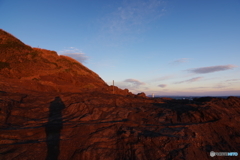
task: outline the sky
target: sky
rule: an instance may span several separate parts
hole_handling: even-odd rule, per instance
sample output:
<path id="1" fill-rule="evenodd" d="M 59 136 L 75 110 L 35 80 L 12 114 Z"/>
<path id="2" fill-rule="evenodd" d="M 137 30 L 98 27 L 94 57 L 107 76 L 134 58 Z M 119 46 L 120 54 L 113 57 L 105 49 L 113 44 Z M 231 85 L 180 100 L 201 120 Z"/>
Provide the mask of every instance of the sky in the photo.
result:
<path id="1" fill-rule="evenodd" d="M 74 58 L 90 69 L 98 74 L 107 84 L 112 85 L 113 79 L 116 86 L 123 89 L 127 88 L 134 93 L 145 92 L 147 96 L 152 94 L 164 96 L 164 95 L 195 96 L 219 96 L 240 95 L 240 0 L 116 0 L 20 0 L 0 0 L 0 28 L 12 34 L 26 44 L 32 46 L 56 51 L 60 55 L 66 55 Z"/>

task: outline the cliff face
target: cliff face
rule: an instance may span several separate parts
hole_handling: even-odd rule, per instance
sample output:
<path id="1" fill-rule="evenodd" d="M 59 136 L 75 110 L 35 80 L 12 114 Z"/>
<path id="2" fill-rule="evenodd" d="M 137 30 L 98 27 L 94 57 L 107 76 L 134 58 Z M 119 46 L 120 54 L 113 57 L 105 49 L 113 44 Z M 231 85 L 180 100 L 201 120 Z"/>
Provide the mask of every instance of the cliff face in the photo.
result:
<path id="1" fill-rule="evenodd" d="M 43 91 L 72 92 L 104 88 L 108 85 L 95 73 L 77 61 L 69 57 L 65 56 L 59 56 L 56 52 L 38 48 L 33 48 L 26 45 L 16 38 L 10 34 L 0 29 L 0 90 L 7 89 L 11 89 L 6 85 L 6 81 L 10 86 L 15 86 L 14 91 L 23 89 L 30 90 Z"/>

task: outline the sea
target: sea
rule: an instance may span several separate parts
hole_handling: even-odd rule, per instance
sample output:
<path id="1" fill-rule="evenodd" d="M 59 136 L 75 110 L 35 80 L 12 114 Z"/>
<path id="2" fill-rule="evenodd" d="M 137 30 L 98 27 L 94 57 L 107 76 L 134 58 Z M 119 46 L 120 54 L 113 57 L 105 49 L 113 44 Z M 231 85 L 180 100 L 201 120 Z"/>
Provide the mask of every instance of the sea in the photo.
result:
<path id="1" fill-rule="evenodd" d="M 210 97 L 221 98 L 226 99 L 232 95 L 228 96 L 154 96 L 154 98 L 170 98 L 178 100 L 193 100 L 195 98 L 206 97 Z M 240 98 L 240 96 L 233 96 L 236 97 Z M 150 97 L 152 97 L 152 95 L 147 96 Z"/>

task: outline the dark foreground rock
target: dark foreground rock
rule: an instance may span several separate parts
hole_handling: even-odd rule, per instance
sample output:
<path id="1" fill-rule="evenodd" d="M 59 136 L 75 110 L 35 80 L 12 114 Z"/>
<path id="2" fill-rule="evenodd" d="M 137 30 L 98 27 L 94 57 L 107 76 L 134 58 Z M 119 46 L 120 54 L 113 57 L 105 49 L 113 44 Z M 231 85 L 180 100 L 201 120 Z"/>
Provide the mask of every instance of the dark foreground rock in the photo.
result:
<path id="1" fill-rule="evenodd" d="M 170 100 L 145 98 L 129 97 L 118 95 L 95 93 L 65 93 L 60 94 L 52 93 L 45 94 L 39 93 L 26 94 L 1 92 L 0 97 L 0 159 L 7 160 L 43 160 L 47 159 L 52 160 L 56 159 L 63 160 L 134 160 L 181 159 L 197 159 L 201 160 L 206 159 L 213 159 L 210 155 L 210 151 L 221 152 L 240 152 L 240 99 L 232 96 L 228 99 L 217 99 L 192 101 Z M 216 159 L 239 159 L 239 157 L 213 157 Z"/>

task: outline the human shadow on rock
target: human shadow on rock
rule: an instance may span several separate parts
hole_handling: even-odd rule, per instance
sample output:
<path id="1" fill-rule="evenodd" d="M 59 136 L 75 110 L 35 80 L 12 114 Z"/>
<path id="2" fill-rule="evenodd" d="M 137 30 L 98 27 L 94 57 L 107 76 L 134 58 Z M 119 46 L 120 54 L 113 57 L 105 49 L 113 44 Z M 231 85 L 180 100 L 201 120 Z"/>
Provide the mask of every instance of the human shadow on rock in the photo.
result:
<path id="1" fill-rule="evenodd" d="M 48 121 L 45 128 L 46 136 L 47 149 L 47 153 L 46 160 L 57 160 L 60 153 L 60 134 L 63 126 L 62 113 L 61 113 L 65 106 L 60 97 L 55 97 L 55 100 L 50 103 L 49 112 L 49 116 Z"/>

